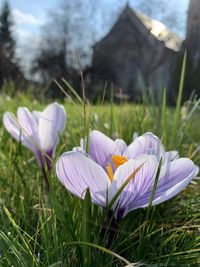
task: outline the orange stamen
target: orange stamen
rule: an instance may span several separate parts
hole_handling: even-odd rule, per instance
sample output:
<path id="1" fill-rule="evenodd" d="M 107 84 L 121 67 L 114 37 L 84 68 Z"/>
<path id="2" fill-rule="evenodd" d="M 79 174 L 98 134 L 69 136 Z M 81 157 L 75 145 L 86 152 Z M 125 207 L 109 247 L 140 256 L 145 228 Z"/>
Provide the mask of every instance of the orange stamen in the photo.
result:
<path id="1" fill-rule="evenodd" d="M 112 158 L 112 160 L 116 168 L 116 169 L 123 164 L 129 160 L 127 158 L 123 156 L 113 155 Z M 110 180 L 112 183 L 114 175 L 111 164 L 109 162 L 106 167 L 107 173 Z"/>
<path id="2" fill-rule="evenodd" d="M 117 168 L 129 160 L 126 158 L 127 157 L 117 155 L 113 155 L 112 157 L 112 161 L 114 162 L 116 168 Z"/>
<path id="3" fill-rule="evenodd" d="M 108 176 L 111 182 L 112 182 L 114 176 L 111 164 L 109 163 L 108 163 L 106 168 Z"/>

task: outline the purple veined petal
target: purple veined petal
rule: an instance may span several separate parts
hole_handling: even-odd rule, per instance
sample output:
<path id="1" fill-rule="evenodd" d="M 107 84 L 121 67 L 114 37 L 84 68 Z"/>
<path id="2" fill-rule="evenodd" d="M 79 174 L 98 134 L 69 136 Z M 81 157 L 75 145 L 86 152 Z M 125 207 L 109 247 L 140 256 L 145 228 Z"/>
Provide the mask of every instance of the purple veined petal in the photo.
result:
<path id="1" fill-rule="evenodd" d="M 30 137 L 30 135 L 29 137 L 20 126 L 20 122 L 18 122 L 16 118 L 10 112 L 6 112 L 3 116 L 3 123 L 5 127 L 7 130 L 16 141 L 20 142 L 26 147 L 31 150 L 35 153 L 36 149 L 34 144 Z"/>
<path id="2" fill-rule="evenodd" d="M 181 158 L 170 162 L 168 162 L 162 166 L 161 171 L 156 190 L 153 203 L 156 205 L 169 199 L 177 194 L 184 189 L 193 178 L 197 175 L 198 171 L 198 169 L 190 159 L 185 158 Z M 137 207 L 144 207 L 148 206 L 150 198 L 152 193 L 153 185 L 152 186 L 136 203 Z"/>
<path id="3" fill-rule="evenodd" d="M 17 111 L 17 117 L 20 125 L 24 130 L 25 133 L 27 133 L 27 135 L 33 138 L 33 140 L 37 142 L 38 144 L 38 133 L 37 135 L 38 130 L 38 126 L 34 116 L 33 115 L 26 107 L 19 107 Z"/>
<path id="4" fill-rule="evenodd" d="M 194 166 L 193 171 L 190 172 L 186 178 L 184 177 L 183 176 L 183 180 L 176 184 L 172 187 L 171 187 L 165 191 L 159 196 L 156 198 L 154 198 L 152 205 L 157 205 L 161 203 L 170 199 L 178 194 L 183 190 L 184 190 L 194 177 L 198 174 L 199 170 L 200 169 L 196 166 Z"/>
<path id="5" fill-rule="evenodd" d="M 163 145 L 158 137 L 153 134 L 149 132 L 148 132 L 137 138 L 129 145 L 124 153 L 124 156 L 130 159 L 133 158 L 133 159 L 142 154 L 154 155 L 160 160 L 161 156 L 163 159 L 165 155 L 165 150 Z"/>
<path id="6" fill-rule="evenodd" d="M 84 198 L 84 193 L 87 188 L 89 188 L 91 194 L 92 202 L 105 208 L 106 202 L 106 191 L 110 184 L 110 181 L 106 173 L 101 166 L 100 166 L 92 160 L 78 152 L 72 151 L 71 152 L 67 152 L 62 155 L 58 160 L 56 164 L 56 172 L 59 179 L 66 189 L 76 196 L 80 198 Z"/>
<path id="7" fill-rule="evenodd" d="M 168 151 L 165 153 L 165 157 L 164 160 L 168 161 L 172 161 L 178 159 L 179 157 L 178 151 Z"/>
<path id="8" fill-rule="evenodd" d="M 48 105 L 41 114 L 39 120 L 38 133 L 40 141 L 40 145 L 43 150 L 53 155 L 58 144 L 59 140 L 59 134 L 61 134 L 64 130 L 66 123 L 66 114 L 64 108 L 60 105 L 56 103 L 51 103 L 53 104 Z"/>
<path id="9" fill-rule="evenodd" d="M 158 161 L 155 156 L 147 155 L 143 155 L 138 158 L 134 160 L 132 159 L 120 166 L 115 172 L 113 181 L 108 190 L 109 202 L 127 179 L 134 171 L 136 169 L 142 164 L 144 164 L 141 169 L 137 172 L 135 176 L 124 189 L 115 203 L 116 205 L 118 202 L 117 213 L 119 213 L 117 217 L 121 216 L 123 217 L 125 213 L 127 213 L 132 210 L 135 209 L 134 204 L 135 200 L 136 200 L 147 191 L 149 187 L 154 183 L 155 177 L 158 165 Z"/>
<path id="10" fill-rule="evenodd" d="M 187 179 L 188 183 L 197 175 L 198 171 L 198 169 L 190 159 L 186 158 L 181 158 L 176 160 L 175 160 L 162 166 L 159 180 L 154 199 L 155 199 L 164 194 L 169 190 L 178 184 Z M 181 190 L 176 193 L 179 193 L 182 189 Z M 188 184 L 184 185 L 187 186 L 187 185 Z"/>
<path id="11" fill-rule="evenodd" d="M 38 125 L 32 113 L 25 107 L 19 107 L 17 111 L 17 116 L 19 123 L 22 128 L 22 133 L 24 137 L 24 141 L 31 144 L 33 153 L 37 153 L 35 152 L 40 149 L 40 144 L 38 136 Z"/>
<path id="12" fill-rule="evenodd" d="M 104 168 L 105 171 L 107 166 L 108 162 L 112 163 L 112 155 L 116 154 L 120 156 L 120 152 L 116 143 L 111 139 L 102 133 L 96 130 L 95 130 L 91 132 L 90 131 L 90 136 L 89 145 L 90 149 L 89 153 L 91 157 L 97 163 Z"/>
<path id="13" fill-rule="evenodd" d="M 155 196 L 159 194 L 161 193 L 159 192 L 165 191 L 172 187 L 183 180 L 187 178 L 194 171 L 196 167 L 192 161 L 190 159 L 186 158 L 179 158 L 179 159 L 169 162 L 168 162 L 162 166 L 159 179 Z"/>
<path id="14" fill-rule="evenodd" d="M 39 119 L 42 113 L 43 112 L 37 111 L 33 111 L 32 113 L 37 123 L 38 125 L 39 123 Z"/>
<path id="15" fill-rule="evenodd" d="M 120 152 L 120 155 L 122 155 L 127 148 L 127 146 L 124 140 L 120 139 L 116 139 L 115 142 Z"/>
<path id="16" fill-rule="evenodd" d="M 3 122 L 4 126 L 8 132 L 9 132 L 12 137 L 19 142 L 20 140 L 20 129 L 19 125 L 14 117 L 14 115 L 9 112 L 5 112 L 3 116 Z"/>

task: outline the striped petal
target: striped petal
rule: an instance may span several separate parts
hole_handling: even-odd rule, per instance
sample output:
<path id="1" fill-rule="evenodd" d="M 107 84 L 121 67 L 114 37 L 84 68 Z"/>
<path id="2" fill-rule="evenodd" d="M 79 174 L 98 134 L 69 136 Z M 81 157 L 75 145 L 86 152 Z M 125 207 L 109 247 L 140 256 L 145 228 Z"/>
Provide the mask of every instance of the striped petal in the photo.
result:
<path id="1" fill-rule="evenodd" d="M 120 153 L 119 149 L 116 143 L 111 139 L 102 133 L 98 131 L 95 130 L 90 133 L 90 149 L 89 153 L 92 159 L 93 157 L 94 161 L 104 168 L 105 171 L 107 166 L 108 162 L 112 163 L 112 155 L 116 154 L 120 154 Z"/>
<path id="2" fill-rule="evenodd" d="M 59 134 L 61 134 L 64 130 L 66 123 L 66 114 L 64 108 L 60 105 L 56 103 L 51 103 L 53 104 L 48 105 L 45 109 L 41 114 L 39 120 L 39 124 L 38 133 L 40 141 L 41 148 L 45 150 L 46 152 L 50 153 L 54 153 L 59 141 Z"/>
<path id="3" fill-rule="evenodd" d="M 158 137 L 149 132 L 148 132 L 140 136 L 133 141 L 128 147 L 124 153 L 124 156 L 130 159 L 133 158 L 133 159 L 140 155 L 145 154 L 150 155 L 154 155 L 160 160 L 161 156 L 163 159 L 165 156 L 165 150 L 163 145 Z"/>
<path id="4" fill-rule="evenodd" d="M 125 140 L 120 139 L 116 139 L 115 142 L 120 152 L 120 155 L 122 155 L 127 148 L 127 146 L 125 142 L 123 141 Z"/>
<path id="5" fill-rule="evenodd" d="M 160 175 L 153 202 L 153 206 L 161 203 L 173 197 L 182 191 L 197 174 L 198 172 L 198 167 L 194 165 L 194 163 L 190 160 L 186 158 L 181 158 L 167 163 L 162 166 Z M 138 208 L 148 206 L 149 202 L 152 192 L 152 186 L 140 199 L 139 198 L 135 204 Z"/>
<path id="6" fill-rule="evenodd" d="M 200 169 L 196 166 L 194 164 L 190 159 L 185 158 L 181 158 L 179 159 L 174 161 L 169 164 L 169 166 L 163 166 L 161 172 L 160 178 L 160 182 L 158 184 L 153 203 L 153 205 L 156 205 L 161 203 L 173 197 L 182 191 L 191 181 L 198 173 Z"/>
<path id="7" fill-rule="evenodd" d="M 117 217 L 122 217 L 126 213 L 134 209 L 134 205 L 135 201 L 143 195 L 154 182 L 156 172 L 158 165 L 158 161 L 156 157 L 148 155 L 144 155 L 134 160 L 132 159 L 127 162 L 119 167 L 115 172 L 114 179 L 110 187 L 108 192 L 109 200 L 110 201 L 124 183 L 128 178 L 137 168 L 143 164 L 141 168 L 136 174 L 135 176 L 124 189 L 118 198 L 115 204 L 116 206 L 118 203 L 117 212 Z"/>
<path id="8" fill-rule="evenodd" d="M 168 161 L 172 161 L 179 158 L 179 156 L 178 151 L 169 151 L 165 153 L 165 157 L 164 160 Z"/>
<path id="9" fill-rule="evenodd" d="M 34 110 L 32 113 L 35 118 L 35 119 L 37 123 L 38 125 L 39 123 L 39 119 L 42 113 L 43 112 L 37 111 Z"/>
<path id="10" fill-rule="evenodd" d="M 24 133 L 28 136 L 29 136 L 33 143 L 35 142 L 35 143 L 39 145 L 38 132 L 38 125 L 36 120 L 33 114 L 25 107 L 19 107 L 17 111 L 17 116 L 19 123 L 22 128 Z"/>
<path id="11" fill-rule="evenodd" d="M 29 122 L 31 121 L 26 121 L 27 117 L 26 116 L 26 109 L 23 113 L 23 110 L 21 110 L 19 118 L 20 118 L 20 120 L 14 117 L 15 116 L 8 112 L 6 112 L 3 116 L 3 123 L 8 132 L 10 133 L 13 138 L 19 142 L 20 142 L 26 147 L 31 150 L 35 153 L 36 151 L 36 147 L 34 144 L 37 140 L 37 136 L 34 131 L 31 130 L 31 126 L 30 128 L 27 124 L 31 123 Z M 24 119 L 23 117 L 24 114 Z"/>
<path id="12" fill-rule="evenodd" d="M 4 126 L 6 129 L 10 134 L 13 138 L 19 142 L 21 140 L 20 133 L 20 127 L 18 121 L 17 123 L 17 119 L 15 119 L 13 114 L 9 112 L 5 112 L 3 116 L 3 122 Z"/>
<path id="13" fill-rule="evenodd" d="M 93 203 L 105 207 L 106 203 L 106 193 L 107 189 L 110 184 L 110 180 L 105 172 L 102 167 L 89 158 L 76 151 L 70 151 L 72 152 L 67 152 L 62 155 L 58 160 L 56 164 L 56 172 L 59 179 L 66 188 L 68 190 L 73 194 L 83 199 L 85 194 L 84 194 L 86 189 L 89 188 L 90 190 L 91 196 Z"/>

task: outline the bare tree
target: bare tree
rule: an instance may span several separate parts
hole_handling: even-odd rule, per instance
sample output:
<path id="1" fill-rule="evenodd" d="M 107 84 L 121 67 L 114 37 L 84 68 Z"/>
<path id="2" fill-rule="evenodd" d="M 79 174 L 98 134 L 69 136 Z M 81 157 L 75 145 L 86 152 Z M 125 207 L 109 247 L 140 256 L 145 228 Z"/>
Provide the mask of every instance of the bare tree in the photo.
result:
<path id="1" fill-rule="evenodd" d="M 83 65 L 87 64 L 88 43 L 87 28 L 85 15 L 84 10 L 84 6 L 81 0 L 76 0 L 74 1 L 61 1 L 57 8 L 57 10 L 49 12 L 48 18 L 49 18 L 46 24 L 42 30 L 42 40 L 39 53 L 33 63 L 33 67 L 32 69 L 34 72 L 39 71 L 43 81 L 47 81 L 51 78 L 53 78 L 61 73 L 66 73 L 71 69 L 76 69 L 77 67 L 76 63 L 77 63 L 76 55 L 77 53 Z"/>

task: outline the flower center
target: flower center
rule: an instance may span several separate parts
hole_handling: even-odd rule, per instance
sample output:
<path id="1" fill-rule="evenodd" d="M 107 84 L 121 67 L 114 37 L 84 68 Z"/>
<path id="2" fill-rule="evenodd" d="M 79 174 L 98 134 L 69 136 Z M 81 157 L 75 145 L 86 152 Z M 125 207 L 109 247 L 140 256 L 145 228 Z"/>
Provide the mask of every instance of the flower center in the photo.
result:
<path id="1" fill-rule="evenodd" d="M 113 155 L 112 158 L 112 160 L 116 168 L 116 169 L 120 166 L 124 164 L 124 163 L 128 161 L 126 157 L 117 155 Z M 113 181 L 114 174 L 113 171 L 112 167 L 110 163 L 108 163 L 106 168 L 108 176 L 111 182 Z"/>

